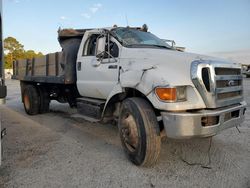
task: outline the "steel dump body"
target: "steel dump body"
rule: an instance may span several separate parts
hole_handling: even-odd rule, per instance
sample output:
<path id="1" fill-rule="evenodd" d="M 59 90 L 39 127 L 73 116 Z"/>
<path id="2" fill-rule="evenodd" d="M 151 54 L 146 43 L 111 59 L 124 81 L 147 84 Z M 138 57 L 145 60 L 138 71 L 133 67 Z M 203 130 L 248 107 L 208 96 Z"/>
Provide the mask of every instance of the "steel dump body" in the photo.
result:
<path id="1" fill-rule="evenodd" d="M 13 63 L 13 79 L 17 79 L 23 81 L 28 81 L 44 83 L 69 84 L 76 84 L 76 67 L 77 55 L 82 38 L 86 30 L 76 30 L 68 29 L 66 30 L 58 30 L 58 40 L 62 48 L 62 52 L 51 53 L 41 57 L 31 59 L 27 59 L 19 60 Z"/>

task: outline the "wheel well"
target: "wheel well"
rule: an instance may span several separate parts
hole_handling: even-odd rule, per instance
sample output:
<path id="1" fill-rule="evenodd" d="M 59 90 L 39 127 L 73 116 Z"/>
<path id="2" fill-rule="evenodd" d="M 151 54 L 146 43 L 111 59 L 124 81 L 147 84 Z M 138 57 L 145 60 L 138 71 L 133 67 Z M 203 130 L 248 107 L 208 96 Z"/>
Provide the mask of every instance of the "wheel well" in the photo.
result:
<path id="1" fill-rule="evenodd" d="M 104 117 L 108 116 L 112 116 L 117 111 L 119 112 L 119 105 L 117 110 L 117 107 L 115 104 L 120 104 L 124 99 L 134 97 L 138 97 L 142 98 L 148 102 L 154 110 L 156 115 L 156 116 L 160 116 L 160 111 L 154 108 L 154 107 L 151 102 L 144 94 L 137 90 L 133 88 L 125 88 L 125 91 L 123 93 L 119 93 L 115 95 L 111 98 L 106 106 L 104 113 Z M 115 115 L 116 117 L 116 114 Z"/>
<path id="2" fill-rule="evenodd" d="M 137 90 L 132 88 L 126 88 L 125 91 L 127 93 L 127 97 L 125 98 L 138 97 L 143 98 L 145 100 L 149 103 L 154 110 L 156 110 L 152 104 L 150 100 L 149 102 L 149 100 L 144 94 Z"/>

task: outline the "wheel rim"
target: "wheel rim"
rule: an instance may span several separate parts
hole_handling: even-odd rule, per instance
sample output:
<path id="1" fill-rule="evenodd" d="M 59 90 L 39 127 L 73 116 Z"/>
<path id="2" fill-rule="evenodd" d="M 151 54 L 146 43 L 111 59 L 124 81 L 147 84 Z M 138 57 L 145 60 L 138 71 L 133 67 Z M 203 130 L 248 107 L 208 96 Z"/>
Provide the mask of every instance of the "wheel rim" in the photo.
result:
<path id="1" fill-rule="evenodd" d="M 30 104 L 29 97 L 26 95 L 24 95 L 24 104 L 26 109 L 29 110 L 30 108 Z"/>
<path id="2" fill-rule="evenodd" d="M 137 149 L 139 141 L 138 129 L 137 128 L 136 122 L 133 116 L 129 113 L 128 113 L 124 115 L 121 120 L 121 136 L 122 140 L 126 147 L 130 152 L 134 152 Z"/>

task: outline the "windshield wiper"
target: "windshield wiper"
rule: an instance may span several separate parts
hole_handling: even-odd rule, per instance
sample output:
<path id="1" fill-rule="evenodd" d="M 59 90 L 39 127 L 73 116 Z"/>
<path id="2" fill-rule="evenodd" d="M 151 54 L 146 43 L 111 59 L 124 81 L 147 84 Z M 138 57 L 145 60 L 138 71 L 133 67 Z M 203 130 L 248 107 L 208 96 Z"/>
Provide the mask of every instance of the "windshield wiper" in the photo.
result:
<path id="1" fill-rule="evenodd" d="M 149 44 L 128 44 L 130 45 L 126 45 L 126 47 L 156 47 L 168 49 L 173 49 L 171 47 L 163 46 L 163 45 Z"/>
<path id="2" fill-rule="evenodd" d="M 161 48 L 169 49 L 173 49 L 173 48 L 161 45 L 157 45 L 153 44 L 151 45 L 154 46 Z"/>

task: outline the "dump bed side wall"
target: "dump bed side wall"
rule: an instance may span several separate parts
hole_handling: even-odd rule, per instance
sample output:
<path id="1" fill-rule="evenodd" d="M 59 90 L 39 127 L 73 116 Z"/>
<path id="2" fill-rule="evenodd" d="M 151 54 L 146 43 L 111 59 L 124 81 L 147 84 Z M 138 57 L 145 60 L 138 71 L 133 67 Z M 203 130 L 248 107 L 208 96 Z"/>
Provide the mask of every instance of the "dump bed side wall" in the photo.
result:
<path id="1" fill-rule="evenodd" d="M 77 79 L 76 72 L 76 64 L 79 47 L 81 43 L 81 38 L 78 37 L 74 38 L 67 38 L 59 41 L 62 48 L 62 52 L 58 52 L 46 55 L 38 58 L 19 60 L 13 63 L 13 79 L 16 79 L 24 81 L 44 82 L 49 83 L 73 84 L 75 84 Z"/>
<path id="2" fill-rule="evenodd" d="M 64 78 L 65 72 L 62 67 L 61 65 L 63 60 L 62 56 L 62 52 L 55 52 L 57 53 L 48 54 L 48 55 L 36 58 L 30 59 L 19 60 L 13 63 L 13 79 L 16 79 L 24 81 L 46 82 L 51 83 L 65 83 Z"/>

